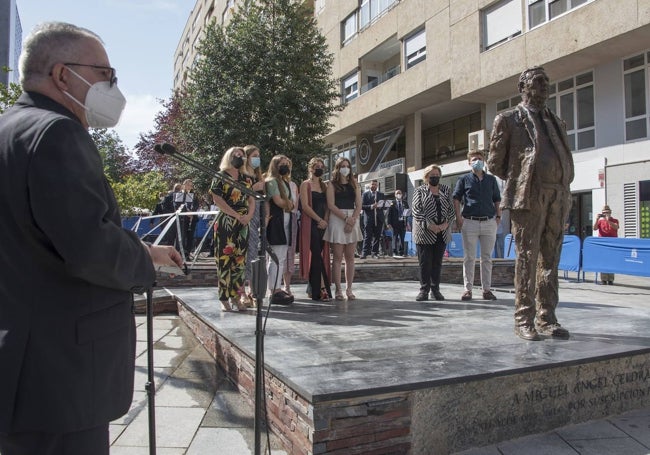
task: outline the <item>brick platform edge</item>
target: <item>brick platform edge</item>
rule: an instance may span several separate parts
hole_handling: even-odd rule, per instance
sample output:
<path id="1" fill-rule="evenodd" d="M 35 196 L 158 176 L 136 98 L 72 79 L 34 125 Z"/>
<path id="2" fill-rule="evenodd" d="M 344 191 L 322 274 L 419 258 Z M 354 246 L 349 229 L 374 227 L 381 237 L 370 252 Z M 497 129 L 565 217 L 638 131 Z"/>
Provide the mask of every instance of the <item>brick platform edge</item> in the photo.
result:
<path id="1" fill-rule="evenodd" d="M 265 369 L 265 392 L 269 423 L 273 432 L 282 442 L 288 453 L 298 455 L 325 454 L 340 455 L 354 453 L 407 453 L 410 448 L 411 407 L 409 393 L 397 393 L 350 399 L 321 402 L 314 405 L 270 372 Z M 206 324 L 199 316 L 178 302 L 178 314 L 237 387 L 244 398 L 253 406 L 255 394 L 255 366 L 254 359 L 245 354 L 235 345 L 227 340 Z"/>

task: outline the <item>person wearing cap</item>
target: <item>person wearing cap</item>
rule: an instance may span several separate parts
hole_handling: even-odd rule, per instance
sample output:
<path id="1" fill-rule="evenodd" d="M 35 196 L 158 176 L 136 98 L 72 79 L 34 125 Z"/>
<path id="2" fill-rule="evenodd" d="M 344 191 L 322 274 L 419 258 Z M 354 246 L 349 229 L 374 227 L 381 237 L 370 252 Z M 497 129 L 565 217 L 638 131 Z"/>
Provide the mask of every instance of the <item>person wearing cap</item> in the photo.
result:
<path id="1" fill-rule="evenodd" d="M 523 100 L 514 108 L 496 116 L 490 141 L 488 165 L 491 172 L 506 181 L 501 204 L 501 209 L 510 209 L 511 227 L 517 253 L 515 265 L 515 334 L 525 340 L 541 340 L 540 335 L 564 339 L 569 338 L 569 331 L 558 323 L 555 311 L 558 304 L 558 269 L 564 233 L 564 228 L 572 203 L 570 185 L 574 178 L 574 164 L 567 136 L 565 123 L 546 106 L 549 90 L 549 80 L 542 66 L 523 70 L 520 76 L 518 86 Z"/>
<path id="2" fill-rule="evenodd" d="M 600 237 L 618 237 L 619 221 L 611 216 L 612 212 L 608 205 L 605 204 L 601 212 L 597 217 L 592 230 L 597 231 Z M 613 285 L 614 279 L 614 273 L 601 273 L 601 283 L 604 285 Z"/>

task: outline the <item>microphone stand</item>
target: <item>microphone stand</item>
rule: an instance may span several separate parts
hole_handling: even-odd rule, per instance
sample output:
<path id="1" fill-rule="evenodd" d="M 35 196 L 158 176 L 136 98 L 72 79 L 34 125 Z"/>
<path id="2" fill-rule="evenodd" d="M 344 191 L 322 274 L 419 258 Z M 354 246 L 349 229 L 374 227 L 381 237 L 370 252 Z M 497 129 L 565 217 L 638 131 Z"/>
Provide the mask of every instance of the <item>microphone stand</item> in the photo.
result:
<path id="1" fill-rule="evenodd" d="M 149 455 L 156 455 L 156 441 L 155 418 L 155 388 L 154 369 L 153 314 L 153 288 L 146 289 L 146 311 L 147 333 L 147 380 L 145 387 L 148 400 L 148 418 L 149 440 Z"/>
<path id="2" fill-rule="evenodd" d="M 253 268 L 252 282 L 256 300 L 256 328 L 255 333 L 256 339 L 255 374 L 255 421 L 254 425 L 255 443 L 255 455 L 261 455 L 262 407 L 264 400 L 263 388 L 264 378 L 264 368 L 263 361 L 264 345 L 263 340 L 265 335 L 262 310 L 263 304 L 263 297 L 266 293 L 267 279 L 268 279 L 264 262 L 266 251 L 273 261 L 278 265 L 278 258 L 267 244 L 264 213 L 265 203 L 269 198 L 264 195 L 260 194 L 242 184 L 234 179 L 227 173 L 218 173 L 209 167 L 177 151 L 175 147 L 167 143 L 154 145 L 154 151 L 168 156 L 233 186 L 242 193 L 253 198 L 257 201 L 261 201 L 260 208 L 260 242 L 261 246 L 258 252 L 258 258 L 252 262 Z M 271 304 L 269 300 L 269 308 Z"/>

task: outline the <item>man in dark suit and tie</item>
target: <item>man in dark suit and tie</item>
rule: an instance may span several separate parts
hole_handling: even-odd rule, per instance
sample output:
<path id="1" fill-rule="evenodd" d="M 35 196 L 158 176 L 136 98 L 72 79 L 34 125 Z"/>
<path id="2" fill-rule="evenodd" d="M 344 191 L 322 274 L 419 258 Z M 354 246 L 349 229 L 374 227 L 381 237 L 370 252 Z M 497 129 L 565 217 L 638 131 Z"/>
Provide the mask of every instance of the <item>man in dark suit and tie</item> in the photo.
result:
<path id="1" fill-rule="evenodd" d="M 564 225 L 569 213 L 572 201 L 570 185 L 574 177 L 574 164 L 567 137 L 565 123 L 546 106 L 550 81 L 542 67 L 532 67 L 521 73 L 518 86 L 523 101 L 513 109 L 500 114 L 495 119 L 490 144 L 488 163 L 491 172 L 506 181 L 501 202 L 502 209 L 510 209 L 511 229 L 516 246 L 517 258 L 515 265 L 515 333 L 521 338 L 527 340 L 539 340 L 541 335 L 560 338 L 569 338 L 569 332 L 558 323 L 555 312 L 558 302 L 558 269 L 563 239 Z"/>
<path id="2" fill-rule="evenodd" d="M 407 202 L 403 200 L 402 190 L 395 190 L 395 200 L 389 208 L 387 224 L 389 229 L 393 230 L 394 248 L 393 255 L 402 256 L 405 254 L 405 248 L 404 241 L 406 229 L 406 218 L 404 215 L 404 211 L 409 208 Z"/>
<path id="3" fill-rule="evenodd" d="M 120 211 L 111 188 L 104 175 L 101 157 L 87 129 L 115 127 L 125 103 L 103 45 L 97 34 L 70 24 L 52 22 L 39 25 L 25 40 L 20 61 L 21 82 L 24 93 L 0 118 L 0 231 L 4 237 L 0 255 L 2 278 L 0 293 L 0 449 L 2 455 L 64 454 L 69 455 L 109 455 L 109 422 L 125 414 L 132 403 L 136 338 L 132 295 L 154 285 L 155 265 L 183 265 L 180 255 L 170 246 L 146 246 L 137 235 L 121 227 Z"/>
<path id="4" fill-rule="evenodd" d="M 365 224 L 363 245 L 362 260 L 371 254 L 373 258 L 378 258 L 381 233 L 385 219 L 383 208 L 377 205 L 379 203 L 383 204 L 384 194 L 378 191 L 378 181 L 373 179 L 369 190 L 364 192 L 362 196 L 362 207 L 365 217 Z"/>

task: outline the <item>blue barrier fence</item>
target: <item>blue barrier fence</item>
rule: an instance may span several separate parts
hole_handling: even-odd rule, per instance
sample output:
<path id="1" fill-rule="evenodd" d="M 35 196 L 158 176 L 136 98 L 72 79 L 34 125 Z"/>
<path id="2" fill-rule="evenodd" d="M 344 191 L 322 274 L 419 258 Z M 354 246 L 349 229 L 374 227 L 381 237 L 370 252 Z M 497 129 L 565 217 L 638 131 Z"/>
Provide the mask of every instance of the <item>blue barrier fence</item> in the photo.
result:
<path id="1" fill-rule="evenodd" d="M 142 238 L 147 234 L 156 237 L 162 232 L 162 226 L 154 226 L 158 223 L 162 223 L 166 218 L 139 219 L 142 218 L 138 216 L 122 217 L 122 226 L 126 229 L 133 230 L 138 220 L 141 220 L 136 231 L 139 237 Z M 212 218 L 206 218 L 200 217 L 197 223 L 195 231 L 195 239 L 202 239 L 204 235 L 209 227 Z"/>
<path id="2" fill-rule="evenodd" d="M 582 244 L 579 237 L 574 235 L 565 235 L 558 269 L 565 271 L 585 272 L 608 273 L 618 273 L 627 275 L 650 276 L 650 239 L 625 238 L 586 237 Z M 516 255 L 513 242 L 511 251 L 506 257 L 514 259 Z M 512 235 L 508 234 L 505 239 L 506 253 Z"/>
<path id="3" fill-rule="evenodd" d="M 594 237 L 587 237 L 584 241 L 582 251 L 582 271 L 616 273 L 640 276 L 650 276 L 650 239 Z"/>

